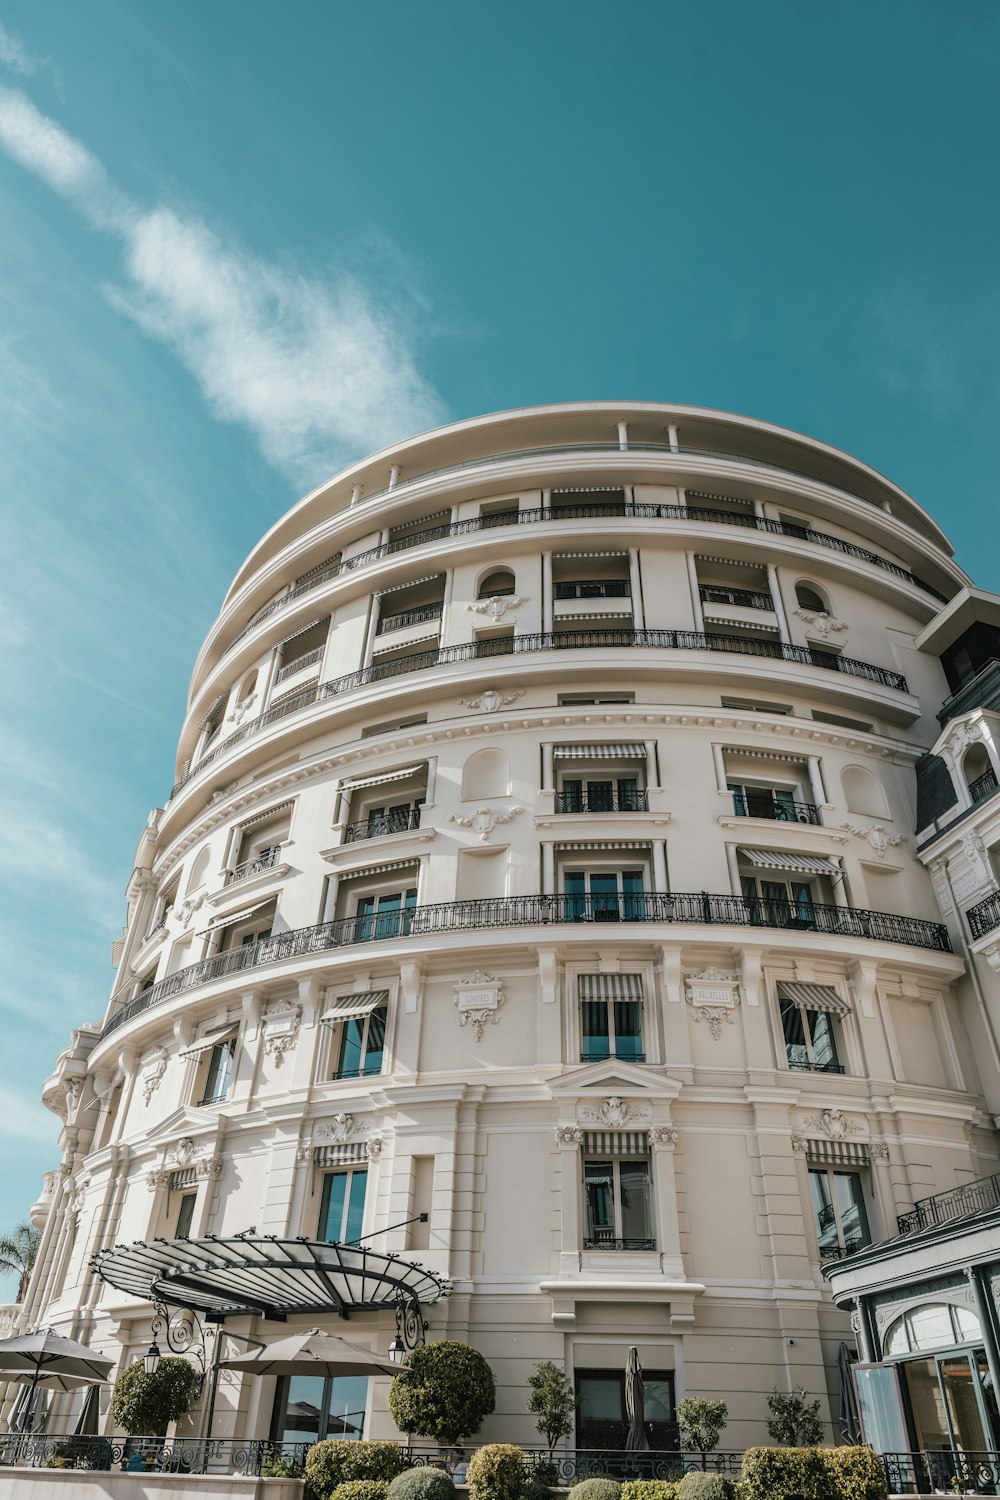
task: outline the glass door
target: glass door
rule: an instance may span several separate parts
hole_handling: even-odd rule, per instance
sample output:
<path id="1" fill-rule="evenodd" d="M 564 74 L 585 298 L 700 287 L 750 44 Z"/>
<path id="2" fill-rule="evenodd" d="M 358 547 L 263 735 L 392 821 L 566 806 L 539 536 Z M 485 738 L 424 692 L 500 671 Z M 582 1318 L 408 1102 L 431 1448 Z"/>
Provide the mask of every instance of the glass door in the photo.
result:
<path id="1" fill-rule="evenodd" d="M 416 889 L 376 896 L 363 896 L 358 899 L 355 929 L 355 941 L 377 940 L 407 934 L 409 930 L 409 914 L 416 903 Z"/>

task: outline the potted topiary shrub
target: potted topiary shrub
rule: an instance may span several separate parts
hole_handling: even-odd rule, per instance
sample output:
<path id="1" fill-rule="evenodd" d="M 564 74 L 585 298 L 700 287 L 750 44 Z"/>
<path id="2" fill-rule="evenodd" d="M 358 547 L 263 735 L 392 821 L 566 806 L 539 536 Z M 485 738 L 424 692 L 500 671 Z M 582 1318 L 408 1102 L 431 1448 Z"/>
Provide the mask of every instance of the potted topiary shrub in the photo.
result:
<path id="1" fill-rule="evenodd" d="M 707 1452 L 716 1446 L 727 1421 L 728 1407 L 724 1401 L 715 1401 L 702 1398 L 687 1397 L 678 1404 L 677 1416 L 683 1448 L 696 1450 L 701 1453 L 703 1471 L 705 1469 Z"/>
<path id="2" fill-rule="evenodd" d="M 448 1474 L 443 1470 L 431 1467 L 420 1467 L 406 1470 L 391 1481 L 388 1491 L 388 1500 L 455 1500 L 456 1492 L 454 1484 Z"/>
<path id="3" fill-rule="evenodd" d="M 476 1451 L 468 1465 L 468 1484 L 471 1500 L 520 1500 L 525 1476 L 524 1454 L 520 1448 L 513 1445 L 496 1443 L 485 1445 Z"/>
<path id="4" fill-rule="evenodd" d="M 495 1384 L 491 1368 L 483 1356 L 471 1346 L 455 1341 L 436 1341 L 411 1351 L 404 1369 L 393 1379 L 388 1396 L 389 1410 L 397 1427 L 407 1434 L 430 1437 L 444 1444 L 453 1445 L 461 1438 L 475 1433 L 495 1406 Z"/>
<path id="5" fill-rule="evenodd" d="M 165 1357 L 160 1360 L 154 1372 L 148 1374 L 140 1361 L 133 1362 L 116 1380 L 111 1401 L 112 1420 L 130 1436 L 147 1435 L 162 1437 L 169 1423 L 186 1415 L 195 1401 L 199 1378 L 193 1366 L 183 1358 Z"/>

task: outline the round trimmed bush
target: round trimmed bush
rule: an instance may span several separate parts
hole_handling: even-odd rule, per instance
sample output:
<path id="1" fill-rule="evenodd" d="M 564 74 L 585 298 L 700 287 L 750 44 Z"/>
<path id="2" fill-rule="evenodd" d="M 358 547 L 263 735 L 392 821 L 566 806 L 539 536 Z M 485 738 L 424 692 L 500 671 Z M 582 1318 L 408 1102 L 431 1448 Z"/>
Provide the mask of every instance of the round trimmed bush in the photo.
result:
<path id="1" fill-rule="evenodd" d="M 678 1500 L 734 1500 L 734 1486 L 724 1475 L 692 1471 L 683 1476 L 678 1489 Z"/>
<path id="2" fill-rule="evenodd" d="M 450 1445 L 478 1431 L 484 1419 L 493 1412 L 495 1405 L 495 1383 L 490 1365 L 478 1350 L 462 1342 L 445 1340 L 432 1342 L 410 1351 L 405 1368 L 393 1379 L 388 1396 L 389 1411 L 400 1432 L 428 1437 Z"/>
<path id="3" fill-rule="evenodd" d="M 369 1479 L 348 1481 L 338 1486 L 332 1493 L 330 1500 L 386 1500 L 388 1492 L 388 1485 L 387 1481 Z"/>
<path id="4" fill-rule="evenodd" d="M 404 1457 L 396 1443 L 380 1441 L 355 1441 L 336 1439 L 316 1443 L 308 1451 L 305 1468 L 306 1493 L 310 1500 L 327 1500 L 337 1488 L 347 1483 L 362 1481 L 380 1481 L 385 1485 L 403 1469 Z M 373 1496 L 368 1500 L 379 1500 Z"/>
<path id="5" fill-rule="evenodd" d="M 520 1500 L 525 1478 L 524 1454 L 520 1448 L 510 1444 L 494 1443 L 478 1448 L 469 1463 L 467 1479 L 471 1500 Z"/>
<path id="6" fill-rule="evenodd" d="M 663 1480 L 635 1480 L 624 1483 L 620 1500 L 677 1500 L 679 1481 Z"/>
<path id="7" fill-rule="evenodd" d="M 442 1470 L 430 1467 L 417 1467 L 405 1471 L 392 1480 L 388 1490 L 388 1500 L 453 1500 L 456 1494 L 455 1487 L 449 1475 Z"/>
<path id="8" fill-rule="evenodd" d="M 586 1479 L 572 1488 L 573 1500 L 620 1500 L 622 1485 L 617 1481 L 604 1477 L 594 1477 Z"/>
<path id="9" fill-rule="evenodd" d="M 522 1480 L 520 1492 L 517 1500 L 553 1500 L 553 1493 L 550 1487 L 542 1480 L 534 1476 L 530 1476 Z"/>

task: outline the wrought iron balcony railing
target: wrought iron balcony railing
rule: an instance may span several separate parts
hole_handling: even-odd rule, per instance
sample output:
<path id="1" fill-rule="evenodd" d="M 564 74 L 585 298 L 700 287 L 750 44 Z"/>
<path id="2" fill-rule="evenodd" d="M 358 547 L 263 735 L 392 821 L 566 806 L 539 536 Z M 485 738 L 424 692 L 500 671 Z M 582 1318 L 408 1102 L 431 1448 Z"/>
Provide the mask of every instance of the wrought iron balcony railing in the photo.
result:
<path id="1" fill-rule="evenodd" d="M 299 582 L 278 599 L 258 611 L 226 647 L 228 651 L 270 617 L 309 592 L 342 575 L 408 549 L 443 539 L 502 527 L 538 524 L 556 520 L 614 518 L 692 521 L 734 526 L 793 538 L 831 549 L 882 569 L 945 603 L 948 597 L 908 569 L 867 548 L 806 526 L 713 507 L 672 505 L 621 500 L 508 510 L 427 528 L 338 561 Z"/>
<path id="2" fill-rule="evenodd" d="M 387 836 L 391 834 L 415 830 L 420 826 L 420 808 L 401 807 L 387 810 L 383 815 L 360 820 L 345 826 L 344 833 L 344 842 L 348 843 Z"/>
<path id="3" fill-rule="evenodd" d="M 747 793 L 736 791 L 733 795 L 734 811 L 737 816 L 818 825 L 820 821 L 818 808 L 815 804 L 791 799 L 782 799 L 769 792 Z"/>
<path id="4" fill-rule="evenodd" d="M 772 612 L 774 611 L 773 599 L 769 593 L 712 585 L 701 585 L 699 591 L 702 602 L 722 604 Z"/>
<path id="5" fill-rule="evenodd" d="M 152 984 L 131 999 L 120 1001 L 103 1028 L 102 1037 L 153 1005 L 196 987 L 252 968 L 366 942 L 450 932 L 569 924 L 653 922 L 786 928 L 897 943 L 940 952 L 951 952 L 945 925 L 916 918 L 858 908 L 816 904 L 806 909 L 790 902 L 721 894 L 671 893 L 625 894 L 617 898 L 566 895 L 528 895 L 442 903 L 371 915 L 349 917 L 273 935 L 206 958 Z"/>
<path id="6" fill-rule="evenodd" d="M 998 788 L 998 780 L 995 772 L 991 766 L 987 771 L 970 783 L 968 788 L 973 804 L 979 803 L 992 795 Z"/>
<path id="7" fill-rule="evenodd" d="M 604 1046 L 600 1048 L 589 1048 L 581 1051 L 581 1064 L 612 1060 L 641 1064 L 646 1063 L 646 1056 L 644 1051 L 636 1051 L 625 1048 L 620 1050 L 615 1047 Z"/>
<path id="8" fill-rule="evenodd" d="M 443 611 L 443 601 L 437 602 L 380 618 L 376 633 L 380 635 L 403 629 L 416 624 L 441 618 Z"/>
<path id="9" fill-rule="evenodd" d="M 1000 927 L 1000 893 L 994 893 L 968 910 L 966 915 L 971 935 L 975 939 L 982 937 Z"/>
<path id="10" fill-rule="evenodd" d="M 1000 1207 L 1000 1174 L 963 1184 L 959 1187 L 918 1201 L 910 1212 L 897 1218 L 897 1226 L 899 1234 L 906 1234 Z"/>
<path id="11" fill-rule="evenodd" d="M 844 1065 L 833 1061 L 824 1062 L 812 1061 L 805 1059 L 795 1059 L 788 1057 L 787 1062 L 789 1069 L 796 1071 L 843 1075 L 847 1072 Z"/>
<path id="12" fill-rule="evenodd" d="M 600 794 L 592 794 L 556 793 L 555 798 L 555 810 L 557 814 L 622 813 L 648 812 L 648 798 L 645 789 L 636 789 L 633 791 L 619 792 L 605 796 Z"/>
<path id="13" fill-rule="evenodd" d="M 631 584 L 629 579 L 613 580 L 558 582 L 554 585 L 554 596 L 556 600 L 626 598 L 631 597 Z"/>
<path id="14" fill-rule="evenodd" d="M 280 683 L 295 674 L 320 661 L 325 653 L 325 646 L 321 646 L 283 665 L 276 674 L 275 683 Z"/>
<path id="15" fill-rule="evenodd" d="M 864 1235 L 859 1233 L 848 1237 L 839 1243 L 820 1247 L 820 1257 L 821 1261 L 841 1258 L 863 1248 L 872 1241 Z"/>
<path id="16" fill-rule="evenodd" d="M 636 1251 L 655 1251 L 656 1243 L 654 1239 L 629 1237 L 621 1238 L 599 1234 L 592 1238 L 583 1238 L 583 1250 Z"/>
<path id="17" fill-rule="evenodd" d="M 226 880 L 227 885 L 233 884 L 265 872 L 278 864 L 282 846 L 279 844 L 262 850 L 251 858 L 242 862 L 227 873 Z"/>
<path id="18" fill-rule="evenodd" d="M 611 627 L 594 627 L 489 638 L 379 662 L 289 696 L 214 745 L 172 788 L 171 798 L 194 776 L 228 750 L 279 719 L 319 701 L 378 682 L 439 666 L 503 656 L 533 654 L 556 650 L 591 650 L 603 648 L 623 648 L 718 652 L 797 663 L 859 678 L 906 693 L 907 681 L 901 674 L 832 652 L 772 640 L 681 630 L 636 630 Z"/>

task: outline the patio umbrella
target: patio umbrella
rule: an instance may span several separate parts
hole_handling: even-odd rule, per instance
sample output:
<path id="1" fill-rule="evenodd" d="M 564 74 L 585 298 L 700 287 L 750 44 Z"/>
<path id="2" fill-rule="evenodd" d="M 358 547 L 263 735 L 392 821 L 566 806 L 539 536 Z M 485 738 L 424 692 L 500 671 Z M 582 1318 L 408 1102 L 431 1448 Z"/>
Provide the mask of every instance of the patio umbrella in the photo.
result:
<path id="1" fill-rule="evenodd" d="M 840 1422 L 841 1436 L 846 1443 L 861 1443 L 862 1436 L 856 1396 L 851 1369 L 857 1357 L 845 1342 L 841 1342 L 838 1353 L 838 1363 L 841 1387 L 841 1407 Z"/>
<path id="2" fill-rule="evenodd" d="M 46 1389 L 70 1390 L 82 1384 L 104 1383 L 114 1362 L 95 1353 L 86 1346 L 57 1334 L 52 1329 L 41 1329 L 0 1341 L 0 1379 L 27 1384 L 29 1388 L 28 1409 L 33 1412 L 39 1383 L 43 1382 Z"/>
<path id="3" fill-rule="evenodd" d="M 221 1361 L 221 1368 L 261 1375 L 297 1375 L 305 1373 L 345 1376 L 349 1375 L 398 1374 L 400 1369 L 390 1359 L 353 1344 L 338 1335 L 328 1334 L 316 1328 L 289 1336 L 250 1353 Z"/>
<path id="4" fill-rule="evenodd" d="M 92 1437 L 98 1435 L 99 1410 L 99 1394 L 97 1384 L 91 1384 L 88 1389 L 73 1434 L 80 1437 Z"/>
<path id="5" fill-rule="evenodd" d="M 633 1346 L 629 1348 L 625 1374 L 625 1406 L 629 1424 L 625 1447 L 627 1451 L 644 1451 L 650 1449 L 644 1422 L 645 1409 L 644 1386 L 637 1348 Z"/>

